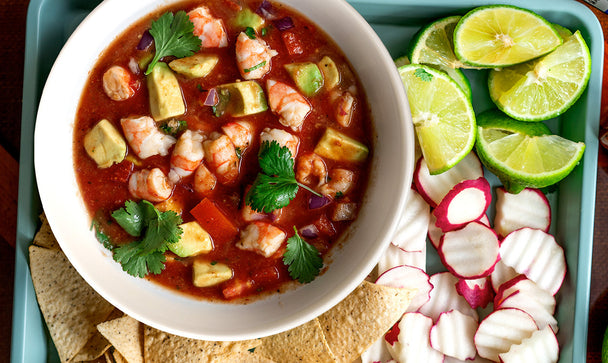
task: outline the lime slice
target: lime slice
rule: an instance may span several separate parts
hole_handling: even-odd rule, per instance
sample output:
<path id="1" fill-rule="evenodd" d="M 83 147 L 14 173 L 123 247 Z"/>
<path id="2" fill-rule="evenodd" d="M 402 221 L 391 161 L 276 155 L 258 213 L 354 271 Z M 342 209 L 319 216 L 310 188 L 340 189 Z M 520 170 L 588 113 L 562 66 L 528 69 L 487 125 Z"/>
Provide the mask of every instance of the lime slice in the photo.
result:
<path id="1" fill-rule="evenodd" d="M 475 116 L 470 100 L 459 85 L 445 73 L 423 65 L 412 64 L 400 67 L 399 72 L 407 93 L 414 126 L 422 152 L 431 174 L 438 174 L 447 170 L 456 164 L 467 155 L 474 145 L 475 139 Z"/>
<path id="2" fill-rule="evenodd" d="M 512 117 L 520 120 L 533 121 L 545 120 L 559 115 L 569 108 L 580 96 L 587 85 L 591 72 L 591 59 L 588 47 L 578 30 L 573 35 L 567 38 L 564 43 L 551 53 L 539 59 L 519 65 L 498 70 L 492 70 L 489 75 L 488 84 L 491 98 L 499 108 Z"/>
<path id="3" fill-rule="evenodd" d="M 457 25 L 454 31 L 454 50 L 457 57 L 463 62 L 471 65 L 485 67 L 502 67 L 521 63 L 549 53 L 562 43 L 562 39 L 550 23 L 538 15 L 528 10 L 508 5 L 491 5 L 476 8 L 464 15 Z"/>
<path id="4" fill-rule="evenodd" d="M 508 191 L 512 193 L 517 193 L 526 187 L 541 188 L 557 183 L 569 174 L 581 159 L 586 145 L 581 142 L 574 142 L 550 133 L 549 129 L 542 123 L 533 123 L 517 121 L 498 111 L 488 111 L 477 116 L 477 132 L 476 151 L 483 164 L 498 177 Z"/>
<path id="5" fill-rule="evenodd" d="M 396 67 L 400 67 L 404 65 L 410 64 L 410 62 L 408 56 L 402 56 L 394 60 L 395 65 Z"/>
<path id="6" fill-rule="evenodd" d="M 465 92 L 470 99 L 471 97 L 471 89 L 469 81 L 459 68 L 466 66 L 456 58 L 453 49 L 453 31 L 462 16 L 450 16 L 433 22 L 422 28 L 414 37 L 410 42 L 409 49 L 409 56 L 411 63 L 428 65 L 434 68 L 445 72 L 457 82 Z"/>
<path id="7" fill-rule="evenodd" d="M 552 25 L 557 32 L 564 40 L 569 37 L 573 34 L 569 29 L 556 23 L 553 23 Z"/>

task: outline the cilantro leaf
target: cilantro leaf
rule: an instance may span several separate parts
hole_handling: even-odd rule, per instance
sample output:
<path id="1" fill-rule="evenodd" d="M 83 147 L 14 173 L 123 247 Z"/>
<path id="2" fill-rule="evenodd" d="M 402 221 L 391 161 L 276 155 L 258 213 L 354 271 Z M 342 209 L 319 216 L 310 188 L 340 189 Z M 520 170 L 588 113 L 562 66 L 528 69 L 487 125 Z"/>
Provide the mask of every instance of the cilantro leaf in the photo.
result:
<path id="1" fill-rule="evenodd" d="M 308 283 L 314 280 L 316 276 L 318 276 L 323 265 L 323 261 L 318 250 L 300 237 L 295 226 L 294 227 L 295 234 L 287 240 L 287 246 L 286 251 L 283 256 L 283 263 L 289 266 L 288 269 L 290 275 L 293 279 L 297 279 L 300 283 Z"/>
<path id="2" fill-rule="evenodd" d="M 421 80 L 425 82 L 430 82 L 432 79 L 433 77 L 434 76 L 423 69 L 422 68 L 418 68 L 414 73 L 414 75 L 421 79 Z"/>
<path id="3" fill-rule="evenodd" d="M 99 221 L 94 219 L 91 225 L 91 229 L 94 229 L 96 238 L 104 247 L 105 248 L 111 251 L 115 248 L 111 241 L 109 237 L 104 231 L 102 225 Z"/>
<path id="4" fill-rule="evenodd" d="M 165 13 L 157 20 L 152 22 L 149 33 L 153 36 L 155 44 L 155 55 L 144 74 L 148 75 L 160 59 L 166 56 L 174 56 L 180 58 L 192 55 L 200 49 L 202 43 L 200 39 L 193 34 L 194 26 L 185 11 L 178 11 L 175 15 L 170 12 Z"/>
<path id="5" fill-rule="evenodd" d="M 259 154 L 259 164 L 262 172 L 268 175 L 274 175 L 286 177 L 291 177 L 295 178 L 294 163 L 290 150 L 286 147 L 281 147 L 278 142 L 273 140 L 272 142 L 265 141 L 262 145 Z"/>
<path id="6" fill-rule="evenodd" d="M 150 202 L 144 200 L 139 203 L 129 200 L 125 202 L 125 207 L 114 211 L 111 215 L 124 230 L 131 235 L 136 237 L 140 236 L 143 228 L 158 212 Z"/>

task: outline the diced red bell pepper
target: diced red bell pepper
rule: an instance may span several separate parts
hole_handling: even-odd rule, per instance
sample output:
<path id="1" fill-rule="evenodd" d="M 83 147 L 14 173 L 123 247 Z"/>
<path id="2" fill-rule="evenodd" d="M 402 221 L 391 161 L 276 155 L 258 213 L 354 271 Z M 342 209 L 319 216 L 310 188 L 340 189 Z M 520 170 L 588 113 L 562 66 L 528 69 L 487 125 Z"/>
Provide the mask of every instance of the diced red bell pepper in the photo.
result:
<path id="1" fill-rule="evenodd" d="M 238 228 L 220 209 L 214 202 L 207 198 L 204 198 L 201 202 L 194 207 L 190 212 L 194 218 L 198 221 L 202 228 L 206 230 L 213 239 L 215 243 L 223 243 L 232 241 L 238 232 Z"/>
<path id="2" fill-rule="evenodd" d="M 254 287 L 254 283 L 250 280 L 246 280 L 234 279 L 229 281 L 228 281 L 222 291 L 225 298 L 230 300 L 237 298 L 251 291 Z"/>
<path id="3" fill-rule="evenodd" d="M 303 46 L 299 38 L 292 32 L 290 32 L 286 31 L 282 33 L 282 38 L 285 45 L 290 55 L 296 55 L 301 54 L 305 51 L 304 50 Z"/>

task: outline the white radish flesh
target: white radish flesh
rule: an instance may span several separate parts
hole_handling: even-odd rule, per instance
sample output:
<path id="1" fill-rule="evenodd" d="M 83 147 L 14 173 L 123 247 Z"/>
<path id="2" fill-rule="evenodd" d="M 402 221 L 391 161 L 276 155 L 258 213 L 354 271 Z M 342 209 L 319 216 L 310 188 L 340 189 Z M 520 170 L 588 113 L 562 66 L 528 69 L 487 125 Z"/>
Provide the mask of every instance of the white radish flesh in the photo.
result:
<path id="1" fill-rule="evenodd" d="M 377 269 L 378 275 L 394 267 L 402 265 L 406 265 L 418 268 L 424 270 L 426 269 L 426 246 L 421 252 L 407 252 L 390 243 L 378 262 Z"/>
<path id="2" fill-rule="evenodd" d="M 501 285 L 520 275 L 512 267 L 505 265 L 503 261 L 499 260 L 490 276 L 491 282 L 492 282 L 492 286 L 495 292 L 498 292 Z"/>
<path id="3" fill-rule="evenodd" d="M 468 223 L 482 218 L 491 202 L 491 190 L 488 182 L 484 177 L 473 180 L 466 180 L 453 187 L 439 204 L 433 211 L 433 215 L 437 218 L 436 225 L 445 232 L 457 229 Z"/>
<path id="4" fill-rule="evenodd" d="M 430 282 L 429 276 L 423 271 L 421 269 L 409 266 L 397 266 L 381 274 L 378 278 L 375 283 L 381 285 L 399 288 L 417 289 L 417 292 L 407 309 L 406 312 L 415 312 L 430 299 L 430 293 L 433 288 Z"/>
<path id="5" fill-rule="evenodd" d="M 516 194 L 509 193 L 503 188 L 496 189 L 496 213 L 494 221 L 494 226 L 495 230 L 499 235 L 504 237 L 511 232 L 524 227 L 536 228 L 548 232 L 551 221 L 551 211 L 549 203 L 546 197 L 540 190 L 536 189 L 527 188 Z"/>
<path id="6" fill-rule="evenodd" d="M 519 344 L 512 346 L 508 352 L 499 354 L 500 361 L 504 363 L 518 363 L 523 362 L 546 363 L 556 363 L 559 358 L 559 345 L 555 334 L 550 327 L 545 327 L 533 333 L 529 338 L 525 339 Z"/>
<path id="7" fill-rule="evenodd" d="M 531 336 L 533 332 L 537 330 L 537 326 L 530 315 L 518 309 L 509 308 L 497 310 L 490 314 L 480 323 L 474 339 L 477 350 L 480 356 L 491 360 L 497 362 L 499 358 L 499 354 L 509 351 L 512 345 L 516 345 L 520 343 L 525 339 Z"/>
<path id="8" fill-rule="evenodd" d="M 384 336 L 383 336 L 369 347 L 366 351 L 362 353 L 360 357 L 361 363 L 376 363 L 380 362 L 383 363 L 387 363 L 392 360 L 390 353 L 387 349 Z"/>
<path id="9" fill-rule="evenodd" d="M 559 289 L 564 279 L 566 271 L 566 263 L 563 249 L 558 245 L 553 236 L 541 230 L 526 227 L 515 231 L 506 236 L 501 245 L 500 250 L 500 255 L 504 263 L 512 268 L 519 273 L 524 274 L 531 280 L 535 282 L 538 286 L 555 295 Z"/>
<path id="10" fill-rule="evenodd" d="M 458 294 L 455 287 L 458 282 L 458 278 L 448 272 L 441 272 L 430 276 L 430 282 L 433 287 L 430 294 L 430 300 L 420 308 L 420 312 L 436 321 L 441 313 L 454 309 L 472 317 L 476 320 L 478 319 L 477 312 L 471 308 L 467 301 L 462 296 Z"/>
<path id="11" fill-rule="evenodd" d="M 557 321 L 550 311 L 545 308 L 542 304 L 535 300 L 533 296 L 528 295 L 522 291 L 516 291 L 504 299 L 499 305 L 495 306 L 495 309 L 510 308 L 517 308 L 529 314 L 534 320 L 538 328 L 542 329 L 548 326 L 556 333 L 558 330 L 558 325 Z"/>
<path id="12" fill-rule="evenodd" d="M 484 278 L 472 279 L 460 279 L 457 284 L 456 287 L 457 292 L 464 297 L 472 308 L 475 309 L 478 307 L 484 308 L 494 299 L 494 292 L 491 286 L 489 277 L 482 277 Z"/>
<path id="13" fill-rule="evenodd" d="M 423 158 L 419 159 L 414 175 L 414 183 L 418 191 L 425 200 L 433 207 L 439 204 L 448 192 L 457 184 L 465 180 L 474 180 L 483 177 L 483 168 L 481 163 L 475 153 L 471 152 L 455 166 L 440 174 L 436 175 L 431 175 L 429 171 L 426 163 Z"/>
<path id="14" fill-rule="evenodd" d="M 445 355 L 457 358 L 461 360 L 472 359 L 476 356 L 476 349 L 473 340 L 478 324 L 476 320 L 469 316 L 463 314 L 456 310 L 452 310 L 441 314 L 436 324 L 431 328 L 430 335 L 430 343 L 432 347 Z"/>
<path id="15" fill-rule="evenodd" d="M 502 301 L 509 297 L 512 294 L 518 291 L 529 297 L 535 301 L 547 311 L 551 314 L 555 313 L 556 301 L 555 297 L 548 292 L 541 288 L 531 280 L 527 279 L 524 275 L 519 275 L 519 276 L 507 282 L 501 286 L 494 302 L 495 306 L 501 305 Z"/>
<path id="16" fill-rule="evenodd" d="M 391 334 L 386 334 L 386 345 L 392 357 L 401 363 L 418 363 L 422 362 L 429 363 L 443 363 L 443 354 L 433 349 L 430 345 L 429 333 L 433 323 L 430 318 L 419 313 L 406 313 L 396 327 L 393 327 L 393 336 L 397 332 L 397 339 L 391 338 Z"/>
<path id="17" fill-rule="evenodd" d="M 438 250 L 441 260 L 448 270 L 458 277 L 466 279 L 474 279 L 489 276 L 493 270 L 494 266 L 499 259 L 499 251 L 500 247 L 498 237 L 492 229 L 479 222 L 472 222 L 467 224 L 464 228 L 458 230 L 446 232 L 441 239 L 440 245 Z"/>
<path id="18" fill-rule="evenodd" d="M 408 252 L 421 251 L 426 247 L 426 236 L 428 229 L 430 214 L 430 207 L 418 193 L 411 188 L 396 231 L 391 243 Z"/>
<path id="19" fill-rule="evenodd" d="M 488 360 L 477 355 L 474 359 L 470 360 L 462 360 L 455 358 L 447 356 L 445 356 L 444 361 L 443 363 L 492 363 L 492 362 Z"/>

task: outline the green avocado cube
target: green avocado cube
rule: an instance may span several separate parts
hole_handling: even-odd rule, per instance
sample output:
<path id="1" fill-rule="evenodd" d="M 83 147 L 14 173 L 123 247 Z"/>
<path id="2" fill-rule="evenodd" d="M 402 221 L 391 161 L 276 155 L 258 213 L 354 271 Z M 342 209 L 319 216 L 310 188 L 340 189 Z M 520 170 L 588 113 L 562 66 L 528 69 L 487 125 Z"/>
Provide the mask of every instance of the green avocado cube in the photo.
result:
<path id="1" fill-rule="evenodd" d="M 197 287 L 206 287 L 216 285 L 232 278 L 233 272 L 231 268 L 224 264 L 198 260 L 193 261 L 193 285 Z"/>
<path id="2" fill-rule="evenodd" d="M 166 63 L 159 62 L 153 68 L 151 73 L 147 77 L 147 84 L 149 93 L 150 111 L 155 121 L 161 121 L 173 117 L 179 116 L 184 114 L 186 110 L 180 86 L 175 75 Z"/>
<path id="3" fill-rule="evenodd" d="M 168 244 L 169 249 L 178 256 L 185 257 L 195 256 L 203 253 L 207 253 L 213 250 L 213 246 L 211 238 L 207 231 L 202 228 L 198 222 L 194 221 L 186 223 L 180 225 L 183 231 L 181 237 L 177 242 Z"/>
<path id="4" fill-rule="evenodd" d="M 301 92 L 307 96 L 313 96 L 324 86 L 324 78 L 319 68 L 315 63 L 309 62 L 305 62 L 303 63 L 294 63 L 285 65 L 285 68 L 292 78 Z"/>
<path id="5" fill-rule="evenodd" d="M 201 78 L 207 76 L 217 64 L 219 60 L 218 56 L 214 54 L 195 54 L 195 55 L 188 57 L 176 59 L 170 62 L 169 66 L 172 70 L 189 78 Z"/>
<path id="6" fill-rule="evenodd" d="M 106 168 L 111 166 L 115 163 L 119 163 L 123 161 L 126 155 L 127 147 L 124 138 L 108 120 L 103 119 L 94 126 L 84 137 L 84 146 L 87 153 L 97 164 L 101 168 Z"/>
<path id="7" fill-rule="evenodd" d="M 238 12 L 235 18 L 234 23 L 235 27 L 241 28 L 245 28 L 250 27 L 257 31 L 264 25 L 264 19 L 257 14 L 252 11 L 248 8 L 245 8 Z"/>
<path id="8" fill-rule="evenodd" d="M 268 107 L 264 92 L 261 86 L 256 81 L 245 81 L 225 84 L 216 87 L 220 99 L 219 104 L 215 106 L 215 112 L 218 117 L 224 113 L 234 117 L 239 117 L 254 114 L 268 110 Z"/>
<path id="9" fill-rule="evenodd" d="M 360 142 L 332 128 L 327 128 L 325 132 L 315 147 L 314 152 L 319 155 L 336 161 L 359 162 L 364 162 L 369 153 L 368 147 Z"/>
<path id="10" fill-rule="evenodd" d="M 324 56 L 318 64 L 318 65 L 322 72 L 324 77 L 324 82 L 326 90 L 330 90 L 334 88 L 340 83 L 341 79 L 340 73 L 334 61 L 328 56 Z"/>

